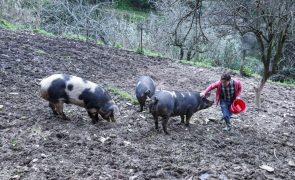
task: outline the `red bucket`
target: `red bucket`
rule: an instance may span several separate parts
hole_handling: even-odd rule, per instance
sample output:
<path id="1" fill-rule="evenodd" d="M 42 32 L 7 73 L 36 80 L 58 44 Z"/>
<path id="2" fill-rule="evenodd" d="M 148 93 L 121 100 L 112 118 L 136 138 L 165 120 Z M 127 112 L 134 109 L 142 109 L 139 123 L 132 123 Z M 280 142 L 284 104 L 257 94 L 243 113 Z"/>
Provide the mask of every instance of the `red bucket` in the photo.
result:
<path id="1" fill-rule="evenodd" d="M 245 111 L 246 107 L 246 103 L 241 99 L 238 99 L 234 100 L 234 101 L 230 107 L 230 109 L 231 113 L 235 114 L 239 114 L 241 112 Z"/>

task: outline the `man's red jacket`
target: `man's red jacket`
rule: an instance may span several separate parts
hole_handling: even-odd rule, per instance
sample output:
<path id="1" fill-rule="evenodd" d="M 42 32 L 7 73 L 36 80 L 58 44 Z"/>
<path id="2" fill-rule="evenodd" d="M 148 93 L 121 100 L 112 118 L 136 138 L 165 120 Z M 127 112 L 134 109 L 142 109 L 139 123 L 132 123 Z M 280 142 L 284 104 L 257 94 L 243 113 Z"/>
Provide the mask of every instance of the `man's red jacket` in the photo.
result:
<path id="1" fill-rule="evenodd" d="M 219 103 L 221 94 L 222 90 L 221 91 L 222 85 L 222 84 L 221 80 L 218 81 L 208 86 L 208 88 L 203 92 L 205 95 L 212 90 L 217 88 L 216 95 L 216 102 L 218 106 Z M 239 96 L 241 95 L 242 89 L 242 85 L 241 81 L 237 80 L 238 79 L 233 79 L 234 83 L 234 88 L 235 90 L 234 95 L 234 99 Z"/>

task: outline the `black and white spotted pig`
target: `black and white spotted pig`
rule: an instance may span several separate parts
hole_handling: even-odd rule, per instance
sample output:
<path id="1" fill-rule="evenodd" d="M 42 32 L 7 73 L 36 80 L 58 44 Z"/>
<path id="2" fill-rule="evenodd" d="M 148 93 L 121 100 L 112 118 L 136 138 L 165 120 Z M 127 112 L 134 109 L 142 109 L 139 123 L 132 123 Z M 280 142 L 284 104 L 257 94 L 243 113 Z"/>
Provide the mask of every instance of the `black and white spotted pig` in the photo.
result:
<path id="1" fill-rule="evenodd" d="M 146 99 L 152 97 L 154 95 L 156 86 L 154 81 L 151 77 L 147 76 L 141 76 L 137 81 L 135 92 L 137 98 L 140 105 L 140 110 L 138 111 L 142 112 L 145 105 Z"/>
<path id="2" fill-rule="evenodd" d="M 149 105 L 149 107 L 151 114 L 152 114 L 155 121 L 155 128 L 158 129 L 158 118 L 159 116 L 163 118 L 162 123 L 163 129 L 166 134 L 170 134 L 167 131 L 167 124 L 169 117 L 178 116 L 182 117 L 181 118 L 181 123 L 184 123 L 185 116 L 186 118 L 186 124 L 188 127 L 190 119 L 194 113 L 200 110 L 208 108 L 212 106 L 214 102 L 209 100 L 205 97 L 201 97 L 199 92 L 189 92 L 167 91 L 158 91 L 155 95 L 151 97 L 151 101 Z"/>
<path id="3" fill-rule="evenodd" d="M 67 120 L 67 118 L 63 111 L 63 103 L 74 104 L 86 108 L 88 114 L 91 118 L 93 123 L 96 123 L 98 120 L 98 114 L 100 114 L 103 119 L 110 121 L 115 121 L 115 116 L 119 114 L 119 110 L 118 107 L 112 99 L 108 92 L 101 87 L 94 83 L 83 79 L 82 78 L 65 74 L 54 74 L 41 80 L 40 84 L 41 86 L 41 97 L 49 101 L 49 106 L 52 110 L 55 115 L 58 115 Z"/>

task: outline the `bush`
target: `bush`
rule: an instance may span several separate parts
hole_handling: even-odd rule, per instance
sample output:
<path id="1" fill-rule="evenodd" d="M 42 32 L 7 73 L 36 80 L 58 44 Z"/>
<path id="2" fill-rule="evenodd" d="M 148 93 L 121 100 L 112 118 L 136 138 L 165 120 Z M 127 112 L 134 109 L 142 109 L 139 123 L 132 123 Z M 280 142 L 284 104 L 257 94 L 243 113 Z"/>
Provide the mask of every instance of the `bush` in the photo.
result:
<path id="1" fill-rule="evenodd" d="M 152 2 L 149 2 L 149 0 L 119 0 L 117 3 L 117 8 L 124 9 L 136 8 L 137 9 L 143 9 L 148 10 L 153 8 L 153 6 Z"/>
<path id="2" fill-rule="evenodd" d="M 284 82 L 294 82 L 295 80 L 295 69 L 293 68 L 285 68 L 283 69 L 278 71 L 278 73 L 272 76 L 271 79 L 271 80 L 275 81 Z"/>
<path id="3" fill-rule="evenodd" d="M 254 74 L 253 70 L 249 67 L 247 67 L 247 66 L 243 68 L 242 72 L 241 72 L 243 76 L 248 77 L 252 76 Z"/>

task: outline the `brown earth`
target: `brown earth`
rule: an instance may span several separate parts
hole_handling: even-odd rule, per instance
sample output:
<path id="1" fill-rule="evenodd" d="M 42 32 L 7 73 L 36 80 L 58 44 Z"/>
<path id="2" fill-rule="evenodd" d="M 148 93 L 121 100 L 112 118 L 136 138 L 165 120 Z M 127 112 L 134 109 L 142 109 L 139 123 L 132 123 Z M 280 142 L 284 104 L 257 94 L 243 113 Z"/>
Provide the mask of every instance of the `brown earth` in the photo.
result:
<path id="1" fill-rule="evenodd" d="M 0 30 L 0 60 L 1 64 L 0 85 L 0 179 L 136 179 L 295 179 L 295 168 L 292 164 L 295 160 L 295 92 L 294 87 L 283 86 L 267 83 L 263 91 L 263 109 L 256 109 L 253 103 L 254 95 L 253 88 L 259 80 L 252 78 L 244 78 L 233 75 L 243 81 L 244 89 L 242 97 L 247 103 L 248 110 L 232 120 L 234 127 L 231 133 L 222 131 L 224 124 L 218 120 L 221 118 L 220 107 L 215 106 L 196 113 L 193 117 L 190 128 L 179 124 L 181 118 L 177 117 L 169 119 L 168 129 L 172 135 L 166 135 L 161 131 L 157 132 L 150 114 L 146 111 L 142 113 L 137 112 L 139 107 L 132 105 L 118 96 L 113 94 L 114 99 L 120 107 L 121 117 L 114 123 L 102 121 L 94 125 L 83 108 L 72 105 L 66 105 L 65 113 L 71 120 L 65 121 L 53 116 L 47 102 L 39 97 L 39 82 L 43 77 L 56 73 L 66 73 L 79 76 L 105 86 L 111 85 L 126 91 L 133 95 L 136 79 L 141 75 L 151 75 L 159 85 L 158 89 L 177 90 L 195 90 L 200 91 L 219 78 L 224 69 L 218 68 L 198 68 L 180 64 L 167 59 L 143 56 L 129 51 L 104 47 L 90 43 L 38 35 Z M 263 164 L 274 168 L 274 172 L 269 172 L 261 168 Z M 214 92 L 211 98 L 215 98 Z"/>

